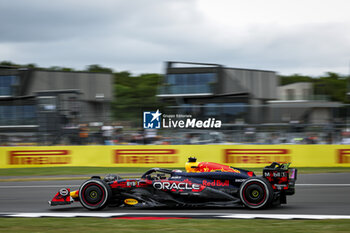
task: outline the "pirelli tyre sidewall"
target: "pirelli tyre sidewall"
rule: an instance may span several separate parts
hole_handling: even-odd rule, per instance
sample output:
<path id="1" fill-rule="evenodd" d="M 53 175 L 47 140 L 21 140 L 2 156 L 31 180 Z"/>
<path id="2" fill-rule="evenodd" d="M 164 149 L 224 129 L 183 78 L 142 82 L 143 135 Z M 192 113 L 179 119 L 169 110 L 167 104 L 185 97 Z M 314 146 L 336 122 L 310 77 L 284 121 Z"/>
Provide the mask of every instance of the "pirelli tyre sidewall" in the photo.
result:
<path id="1" fill-rule="evenodd" d="M 107 183 L 100 179 L 98 179 L 94 178 L 86 181 L 80 186 L 79 191 L 79 200 L 82 205 L 86 208 L 90 210 L 99 210 L 104 208 L 107 206 L 110 199 L 112 193 L 110 188 Z"/>
<path id="2" fill-rule="evenodd" d="M 260 209 L 265 208 L 271 205 L 273 200 L 273 191 L 272 187 L 269 182 L 265 179 L 260 177 L 253 177 L 249 178 L 243 182 L 240 188 L 240 198 L 244 205 L 252 209 Z"/>

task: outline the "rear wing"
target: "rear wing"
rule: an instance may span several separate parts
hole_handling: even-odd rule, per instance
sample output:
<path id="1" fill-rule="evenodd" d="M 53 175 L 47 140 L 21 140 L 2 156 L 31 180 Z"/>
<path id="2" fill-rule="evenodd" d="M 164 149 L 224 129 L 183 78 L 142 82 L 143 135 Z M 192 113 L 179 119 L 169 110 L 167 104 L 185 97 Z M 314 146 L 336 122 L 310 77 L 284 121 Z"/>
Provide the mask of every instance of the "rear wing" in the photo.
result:
<path id="1" fill-rule="evenodd" d="M 267 179 L 271 184 L 274 190 L 284 191 L 286 195 L 293 195 L 295 192 L 295 184 L 297 177 L 297 169 L 295 168 L 290 168 L 290 163 L 278 164 L 280 163 L 274 162 L 271 165 L 267 166 L 263 169 L 263 177 Z"/>

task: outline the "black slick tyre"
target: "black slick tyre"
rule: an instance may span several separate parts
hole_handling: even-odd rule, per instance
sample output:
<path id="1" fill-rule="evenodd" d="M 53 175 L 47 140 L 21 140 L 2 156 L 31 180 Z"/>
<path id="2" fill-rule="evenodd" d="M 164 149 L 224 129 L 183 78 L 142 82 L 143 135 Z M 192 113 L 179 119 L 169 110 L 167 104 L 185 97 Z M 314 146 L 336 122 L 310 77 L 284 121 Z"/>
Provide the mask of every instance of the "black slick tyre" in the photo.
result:
<path id="1" fill-rule="evenodd" d="M 239 192 L 242 203 L 247 207 L 253 209 L 262 209 L 271 206 L 273 199 L 273 189 L 269 182 L 266 179 L 258 177 L 251 177 L 244 181 L 241 186 Z"/>
<path id="2" fill-rule="evenodd" d="M 94 178 L 86 181 L 80 186 L 79 191 L 79 200 L 83 207 L 90 210 L 99 210 L 104 208 L 107 206 L 112 194 L 111 189 L 106 182 L 102 181 L 104 180 Z"/>

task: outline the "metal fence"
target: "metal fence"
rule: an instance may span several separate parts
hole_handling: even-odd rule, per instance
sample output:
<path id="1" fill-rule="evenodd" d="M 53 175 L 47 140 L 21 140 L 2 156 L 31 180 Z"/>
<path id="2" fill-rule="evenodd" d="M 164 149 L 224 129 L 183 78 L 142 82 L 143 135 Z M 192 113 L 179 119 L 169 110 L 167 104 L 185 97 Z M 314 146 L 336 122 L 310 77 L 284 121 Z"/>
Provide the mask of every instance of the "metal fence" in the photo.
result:
<path id="1" fill-rule="evenodd" d="M 350 144 L 350 105 L 342 105 L 338 107 L 317 107 L 314 113 L 306 108 L 298 111 L 304 114 L 297 113 L 295 108 L 277 107 L 270 113 L 267 106 L 243 106 L 247 110 L 242 112 L 243 107 L 238 105 L 214 106 L 209 105 L 208 109 L 198 106 L 186 107 L 182 109 L 172 107 L 163 110 L 163 114 L 186 113 L 192 117 L 204 120 L 211 116 L 222 121 L 222 127 L 217 129 L 171 128 L 163 128 L 156 130 L 143 129 L 142 118 L 142 112 L 140 112 L 140 118 L 133 121 L 120 121 L 107 118 L 101 113 L 102 118 L 107 120 L 103 122 L 85 122 L 86 116 L 81 116 L 79 121 L 73 124 L 62 121 L 58 122 L 56 128 L 48 130 L 40 129 L 39 119 L 29 124 L 15 125 L 9 114 L 2 115 L 0 130 L 0 145 L 5 146 L 38 145 L 89 145 L 100 144 L 115 145 L 146 144 Z M 261 114 L 266 114 L 273 119 L 280 117 L 279 122 L 270 121 L 260 122 L 267 117 Z M 57 116 L 45 115 L 45 121 L 58 120 Z M 208 111 L 217 115 L 207 115 Z M 283 116 L 283 111 L 291 113 Z M 254 122 L 254 118 L 259 119 L 259 123 Z M 305 113 L 310 114 L 307 118 Z M 19 115 L 17 113 L 16 121 Z"/>

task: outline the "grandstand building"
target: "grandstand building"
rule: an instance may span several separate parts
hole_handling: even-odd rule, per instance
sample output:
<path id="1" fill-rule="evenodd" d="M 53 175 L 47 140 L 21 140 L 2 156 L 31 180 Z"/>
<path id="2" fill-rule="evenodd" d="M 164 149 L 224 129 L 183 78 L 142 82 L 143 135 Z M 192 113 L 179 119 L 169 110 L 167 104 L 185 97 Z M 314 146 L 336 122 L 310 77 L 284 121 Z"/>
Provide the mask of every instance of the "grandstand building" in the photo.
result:
<path id="1" fill-rule="evenodd" d="M 311 124 L 327 124 L 337 117 L 335 109 L 341 107 L 341 103 L 329 101 L 326 96 L 313 95 L 313 89 L 311 83 L 299 83 L 282 86 L 279 85 L 279 78 L 274 71 L 250 69 L 230 68 L 217 64 L 198 63 L 188 62 L 166 62 L 166 69 L 164 79 L 160 85 L 157 97 L 171 105 L 166 110 L 175 113 L 189 114 L 198 118 L 205 118 L 212 117 L 222 120 L 225 126 L 234 126 L 246 124 L 255 125 L 266 125 L 269 127 L 275 124 L 288 124 L 291 122 Z"/>
<path id="2" fill-rule="evenodd" d="M 274 71 L 233 68 L 229 68 L 216 64 L 177 62 L 167 62 L 165 78 L 159 89 L 158 97 L 172 105 L 170 108 L 178 112 L 189 114 L 198 117 L 215 117 L 222 120 L 227 124 L 244 123 L 262 123 L 268 120 L 264 118 L 267 110 L 264 106 L 268 101 L 277 99 L 278 78 Z"/>
<path id="3" fill-rule="evenodd" d="M 109 121 L 110 113 L 110 105 L 112 98 L 112 86 L 113 78 L 112 74 L 102 73 L 59 71 L 36 69 L 7 67 L 3 66 L 0 69 L 0 135 L 16 134 L 17 131 L 21 136 L 26 131 L 28 136 L 39 132 L 49 134 L 62 128 L 76 125 L 81 123 L 100 122 L 104 122 Z"/>

